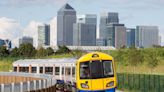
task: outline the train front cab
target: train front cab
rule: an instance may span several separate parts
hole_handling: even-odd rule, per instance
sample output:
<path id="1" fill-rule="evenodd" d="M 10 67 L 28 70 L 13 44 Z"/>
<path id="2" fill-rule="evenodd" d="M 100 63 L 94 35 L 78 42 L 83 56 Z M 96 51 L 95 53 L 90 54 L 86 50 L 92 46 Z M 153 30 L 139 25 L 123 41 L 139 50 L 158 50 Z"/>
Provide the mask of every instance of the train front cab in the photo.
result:
<path id="1" fill-rule="evenodd" d="M 78 92 L 115 92 L 116 84 L 116 76 L 114 64 L 113 58 L 109 55 L 103 53 L 97 52 L 93 52 L 95 53 L 90 53 L 86 55 L 81 57 L 77 62 L 77 76 L 76 74 L 77 86 Z"/>

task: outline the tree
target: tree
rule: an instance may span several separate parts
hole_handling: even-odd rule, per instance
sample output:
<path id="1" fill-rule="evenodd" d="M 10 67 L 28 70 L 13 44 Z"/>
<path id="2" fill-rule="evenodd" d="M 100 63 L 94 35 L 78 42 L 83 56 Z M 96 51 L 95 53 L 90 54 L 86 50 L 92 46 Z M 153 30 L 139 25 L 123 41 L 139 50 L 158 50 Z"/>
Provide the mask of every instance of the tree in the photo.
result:
<path id="1" fill-rule="evenodd" d="M 9 51 L 5 48 L 7 47 L 1 46 L 0 47 L 0 57 L 5 57 L 9 55 Z"/>
<path id="2" fill-rule="evenodd" d="M 19 51 L 17 47 L 15 47 L 15 49 L 14 47 L 10 53 L 10 56 L 16 57 L 19 56 Z"/>
<path id="3" fill-rule="evenodd" d="M 140 50 L 139 50 L 135 48 L 130 48 L 128 52 L 128 57 L 127 55 L 129 64 L 133 66 L 134 67 L 133 72 L 135 72 L 135 67 L 139 64 L 143 62 L 143 57 Z"/>
<path id="4" fill-rule="evenodd" d="M 49 46 L 46 50 L 48 55 L 50 55 L 54 54 L 54 50 L 50 47 Z"/>
<path id="5" fill-rule="evenodd" d="M 69 53 L 72 51 L 67 47 L 65 46 L 59 46 L 59 49 L 54 53 L 58 54 Z"/>
<path id="6" fill-rule="evenodd" d="M 145 61 L 147 61 L 147 64 L 150 69 L 151 69 L 151 73 L 152 73 L 155 67 L 158 66 L 160 60 L 157 55 L 157 50 L 155 49 L 149 49 L 151 50 L 147 50 L 147 53 L 145 57 Z"/>
<path id="7" fill-rule="evenodd" d="M 36 52 L 36 51 L 32 44 L 28 43 L 24 44 L 21 44 L 19 48 L 19 55 L 21 56 L 30 57 L 35 56 Z"/>
<path id="8" fill-rule="evenodd" d="M 81 50 L 77 49 L 72 51 L 72 55 L 77 58 L 80 58 L 82 55 L 83 54 Z"/>
<path id="9" fill-rule="evenodd" d="M 39 57 L 43 57 L 48 55 L 47 50 L 46 52 L 46 48 L 45 50 L 42 46 L 37 52 L 37 56 Z"/>

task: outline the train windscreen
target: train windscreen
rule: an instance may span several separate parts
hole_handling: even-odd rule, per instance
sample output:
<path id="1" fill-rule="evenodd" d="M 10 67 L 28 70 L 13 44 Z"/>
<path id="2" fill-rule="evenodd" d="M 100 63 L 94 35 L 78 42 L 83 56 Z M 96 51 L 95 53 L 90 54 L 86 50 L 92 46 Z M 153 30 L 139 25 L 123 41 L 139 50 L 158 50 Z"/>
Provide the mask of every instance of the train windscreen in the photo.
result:
<path id="1" fill-rule="evenodd" d="M 103 61 L 103 65 L 104 73 L 104 77 L 113 77 L 114 75 L 113 68 L 112 61 Z"/>
<path id="2" fill-rule="evenodd" d="M 89 64 L 90 66 L 89 62 L 88 60 L 88 62 L 84 62 L 80 63 L 80 79 L 90 79 L 90 70 L 89 67 L 90 69 Z"/>
<path id="3" fill-rule="evenodd" d="M 112 77 L 114 76 L 113 69 L 112 61 L 104 60 L 102 62 L 98 60 L 96 61 L 89 62 L 88 60 L 88 62 L 84 62 L 80 63 L 80 79 L 94 79 L 101 78 Z"/>

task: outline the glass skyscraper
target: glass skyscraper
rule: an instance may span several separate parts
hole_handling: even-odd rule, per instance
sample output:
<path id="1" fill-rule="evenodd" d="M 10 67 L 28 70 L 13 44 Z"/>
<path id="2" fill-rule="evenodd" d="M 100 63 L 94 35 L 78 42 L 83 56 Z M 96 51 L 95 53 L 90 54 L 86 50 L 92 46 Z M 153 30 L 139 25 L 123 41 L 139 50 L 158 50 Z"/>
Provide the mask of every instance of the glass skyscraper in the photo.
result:
<path id="1" fill-rule="evenodd" d="M 126 26 L 125 28 L 124 24 L 109 24 L 108 23 L 107 28 L 106 37 L 107 35 L 106 40 L 106 45 L 108 46 L 112 46 L 116 48 L 120 48 L 124 46 L 126 46 Z"/>
<path id="2" fill-rule="evenodd" d="M 82 15 L 78 17 L 77 22 L 78 23 L 74 23 L 73 28 L 74 28 L 73 31 L 73 45 L 76 46 L 96 46 L 96 30 L 97 20 L 97 16 L 94 14 L 85 14 L 87 15 Z"/>
<path id="3" fill-rule="evenodd" d="M 154 45 L 158 45 L 159 44 L 158 40 L 159 42 L 159 30 L 157 26 L 138 26 L 136 27 L 136 31 L 135 35 L 136 33 L 135 39 L 136 47 L 142 47 L 146 48 L 151 47 Z"/>
<path id="4" fill-rule="evenodd" d="M 43 25 L 39 25 L 38 28 L 38 47 L 47 46 L 51 45 L 50 44 L 50 25 L 44 24 Z"/>
<path id="5" fill-rule="evenodd" d="M 108 36 L 107 32 L 108 34 L 107 29 L 107 25 L 112 24 L 119 24 L 119 20 L 118 13 L 114 12 L 109 12 L 107 13 L 102 13 L 100 16 L 100 22 L 99 29 L 100 27 L 99 34 L 99 38 L 104 39 L 106 39 Z"/>
<path id="6" fill-rule="evenodd" d="M 76 23 L 76 12 L 69 4 L 65 4 L 61 9 L 60 8 L 57 14 L 57 45 L 65 45 L 69 46 L 73 45 L 73 23 Z"/>
<path id="7" fill-rule="evenodd" d="M 126 36 L 127 43 L 126 46 L 129 47 L 135 46 L 135 30 L 137 29 L 131 28 L 127 28 L 126 32 L 127 30 L 126 34 L 127 38 Z"/>

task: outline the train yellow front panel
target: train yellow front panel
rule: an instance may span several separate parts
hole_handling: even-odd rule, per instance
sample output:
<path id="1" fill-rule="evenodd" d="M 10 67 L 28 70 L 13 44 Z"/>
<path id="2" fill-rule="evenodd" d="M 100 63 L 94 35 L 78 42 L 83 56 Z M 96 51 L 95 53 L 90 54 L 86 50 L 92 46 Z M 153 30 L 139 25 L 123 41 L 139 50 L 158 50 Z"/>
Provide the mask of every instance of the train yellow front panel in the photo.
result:
<path id="1" fill-rule="evenodd" d="M 107 78 L 103 79 L 104 81 L 104 89 L 114 88 L 115 86 L 115 78 Z M 113 85 L 107 86 L 108 85 L 111 83 L 113 82 Z"/>
<path id="2" fill-rule="evenodd" d="M 91 90 L 92 89 L 91 86 L 92 88 L 91 81 L 91 80 L 79 80 L 77 85 L 79 90 Z M 84 85 L 84 86 L 83 87 L 83 85 Z M 87 88 L 87 86 L 88 86 L 88 87 Z"/>
<path id="3" fill-rule="evenodd" d="M 92 90 L 103 90 L 104 89 L 103 86 L 103 80 L 101 79 L 92 79 L 91 84 L 92 82 Z"/>

